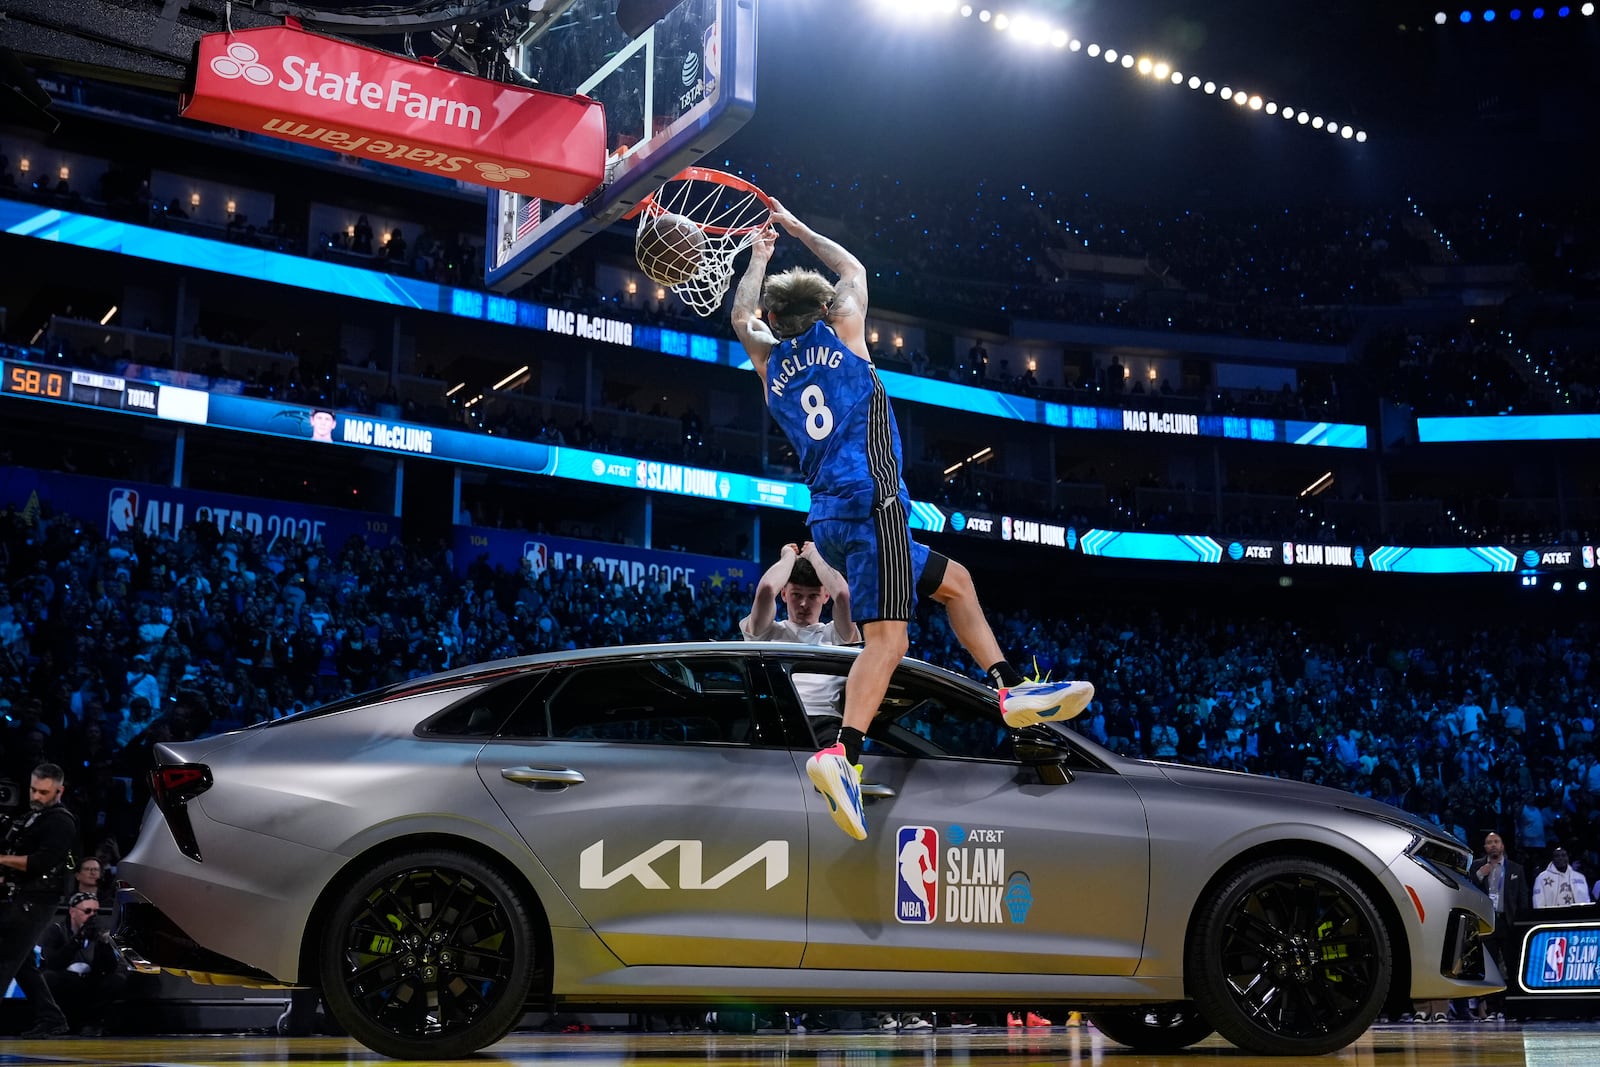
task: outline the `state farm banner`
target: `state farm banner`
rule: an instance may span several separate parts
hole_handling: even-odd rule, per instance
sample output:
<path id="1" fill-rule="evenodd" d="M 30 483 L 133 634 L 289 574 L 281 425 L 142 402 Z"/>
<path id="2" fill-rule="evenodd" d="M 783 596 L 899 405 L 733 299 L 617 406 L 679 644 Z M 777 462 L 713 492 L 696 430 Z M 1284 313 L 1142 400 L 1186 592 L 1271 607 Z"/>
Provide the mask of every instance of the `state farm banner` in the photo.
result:
<path id="1" fill-rule="evenodd" d="M 598 100 L 532 90 L 441 69 L 436 66 L 306 32 L 292 25 L 204 35 L 200 41 L 193 91 L 183 96 L 181 112 L 185 117 L 248 130 L 540 198 L 575 204 L 599 186 L 604 174 L 606 144 L 604 107 Z"/>

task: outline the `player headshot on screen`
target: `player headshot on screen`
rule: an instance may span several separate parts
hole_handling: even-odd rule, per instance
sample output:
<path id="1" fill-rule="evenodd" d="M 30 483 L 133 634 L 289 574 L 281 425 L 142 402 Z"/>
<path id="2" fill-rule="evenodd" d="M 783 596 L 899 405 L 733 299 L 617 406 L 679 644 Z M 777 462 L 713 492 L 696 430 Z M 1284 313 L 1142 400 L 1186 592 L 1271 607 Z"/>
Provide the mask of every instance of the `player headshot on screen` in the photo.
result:
<path id="1" fill-rule="evenodd" d="M 867 299 L 866 270 L 857 258 L 770 199 L 771 219 L 815 255 L 838 279 L 831 283 L 817 271 L 794 269 L 765 278 L 777 235 L 770 226 L 754 238 L 750 263 L 736 290 L 731 324 L 762 379 L 768 409 L 795 450 L 812 497 L 809 521 L 816 549 L 850 584 L 853 615 L 864 637 L 864 647 L 848 673 L 843 723 L 837 742 L 807 760 L 808 776 L 827 799 L 835 822 L 856 840 L 867 837 L 857 765 L 864 739 L 908 644 L 908 626 L 919 594 L 945 605 L 958 640 L 996 684 L 1005 723 L 1014 727 L 1071 719 L 1085 708 L 1095 692 L 1088 682 L 1028 682 L 1002 654 L 981 607 L 968 569 L 912 540 L 908 523 L 910 498 L 902 477 L 901 444 L 893 412 L 869 357 L 865 334 Z"/>
<path id="2" fill-rule="evenodd" d="M 312 429 L 312 440 L 331 443 L 334 439 L 333 434 L 336 423 L 336 417 L 332 411 L 321 409 L 313 409 L 310 418 Z"/>

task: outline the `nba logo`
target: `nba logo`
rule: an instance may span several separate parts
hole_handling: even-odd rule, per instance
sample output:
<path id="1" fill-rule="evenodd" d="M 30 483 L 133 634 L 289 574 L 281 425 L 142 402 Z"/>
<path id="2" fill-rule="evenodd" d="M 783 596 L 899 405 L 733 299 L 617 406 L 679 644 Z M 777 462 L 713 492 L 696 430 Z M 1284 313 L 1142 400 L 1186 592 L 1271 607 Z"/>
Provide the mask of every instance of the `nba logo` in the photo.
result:
<path id="1" fill-rule="evenodd" d="M 1582 552 L 1582 562 L 1585 569 L 1594 568 L 1595 562 L 1595 548 L 1591 545 L 1584 545 Z"/>
<path id="2" fill-rule="evenodd" d="M 121 488 L 113 488 L 109 494 L 107 532 L 108 536 L 130 531 L 136 526 L 139 496 L 136 490 Z"/>
<path id="3" fill-rule="evenodd" d="M 532 574 L 536 577 L 542 575 L 548 567 L 548 550 L 546 545 L 541 542 L 528 541 L 524 543 L 523 553 L 524 559 L 528 562 Z"/>
<path id="4" fill-rule="evenodd" d="M 1002 516 L 1002 539 L 1009 541 L 1012 537 L 1012 519 L 1008 516 Z"/>
<path id="5" fill-rule="evenodd" d="M 703 37 L 703 70 L 704 94 L 709 97 L 715 92 L 721 60 L 719 20 L 714 20 L 706 30 Z"/>
<path id="6" fill-rule="evenodd" d="M 1283 564 L 1294 564 L 1294 558 L 1293 543 L 1288 541 L 1282 542 Z"/>
<path id="7" fill-rule="evenodd" d="M 938 885 L 937 863 L 939 851 L 938 831 L 934 828 L 921 826 L 905 826 L 898 829 L 896 847 L 895 917 L 901 923 L 928 924 L 933 922 L 937 913 Z"/>
<path id="8" fill-rule="evenodd" d="M 1552 937 L 1546 946 L 1544 965 L 1543 981 L 1547 983 L 1560 983 L 1564 975 L 1564 965 L 1567 943 L 1566 937 Z"/>

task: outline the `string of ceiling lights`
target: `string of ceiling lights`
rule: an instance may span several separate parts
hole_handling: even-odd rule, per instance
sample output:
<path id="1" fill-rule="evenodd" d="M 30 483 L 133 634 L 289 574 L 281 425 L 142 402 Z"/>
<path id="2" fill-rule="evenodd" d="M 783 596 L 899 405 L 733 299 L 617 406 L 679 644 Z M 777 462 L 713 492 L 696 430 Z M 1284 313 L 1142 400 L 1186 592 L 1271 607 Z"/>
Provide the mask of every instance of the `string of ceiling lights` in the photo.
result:
<path id="1" fill-rule="evenodd" d="M 1365 143 L 1368 139 L 1368 132 L 1308 108 L 1282 103 L 1268 95 L 1237 86 L 1232 80 L 1223 81 L 1178 69 L 1166 60 L 1081 39 L 1047 19 L 1025 14 L 1012 14 L 955 0 L 879 0 L 880 6 L 905 14 L 924 14 L 972 19 L 1025 45 L 1050 48 L 1103 60 L 1109 67 L 1121 69 L 1150 82 L 1205 93 L 1246 112 L 1275 117 L 1315 132 L 1327 132 L 1344 140 Z"/>

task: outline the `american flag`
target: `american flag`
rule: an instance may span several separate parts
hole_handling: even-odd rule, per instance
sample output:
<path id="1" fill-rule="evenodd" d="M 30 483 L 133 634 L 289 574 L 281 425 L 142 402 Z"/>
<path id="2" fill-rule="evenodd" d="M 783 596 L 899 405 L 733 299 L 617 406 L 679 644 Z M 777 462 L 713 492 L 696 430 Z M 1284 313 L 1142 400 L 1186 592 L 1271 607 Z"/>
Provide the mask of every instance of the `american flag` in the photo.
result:
<path id="1" fill-rule="evenodd" d="M 521 197 L 522 202 L 516 213 L 516 220 L 514 234 L 514 240 L 520 241 L 535 229 L 539 224 L 541 216 L 541 200 L 536 197 Z"/>

